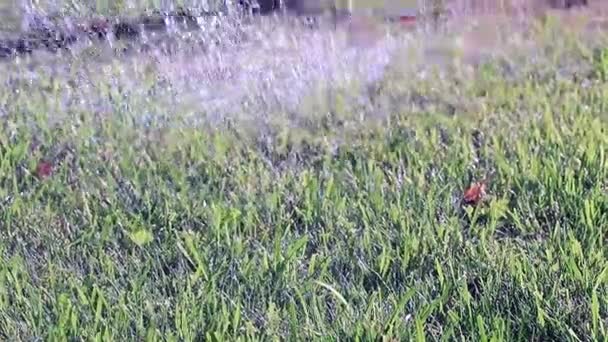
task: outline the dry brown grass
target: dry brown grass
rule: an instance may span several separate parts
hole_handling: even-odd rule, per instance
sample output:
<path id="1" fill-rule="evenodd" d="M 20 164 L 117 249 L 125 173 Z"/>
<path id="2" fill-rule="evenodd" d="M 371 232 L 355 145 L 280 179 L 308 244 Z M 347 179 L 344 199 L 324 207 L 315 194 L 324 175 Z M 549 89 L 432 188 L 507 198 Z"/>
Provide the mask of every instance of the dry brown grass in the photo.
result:
<path id="1" fill-rule="evenodd" d="M 583 7 L 575 7 L 565 10 L 561 0 L 446 0 L 441 6 L 453 18 L 473 18 L 481 16 L 502 16 L 514 18 L 521 18 L 521 17 L 538 19 L 551 15 L 556 16 L 564 20 L 569 20 L 574 17 L 586 16 L 592 19 L 599 17 L 605 17 L 608 13 L 608 2 L 603 0 L 588 0 L 588 5 Z"/>
<path id="2" fill-rule="evenodd" d="M 548 0 L 452 0 L 444 3 L 446 16 L 441 26 L 449 33 L 459 39 L 458 45 L 465 59 L 474 59 L 478 56 L 488 52 L 500 51 L 508 48 L 508 42 L 516 36 L 525 37 L 531 41 L 535 39 L 534 35 L 535 29 L 539 25 L 551 24 L 565 29 L 574 34 L 586 34 L 593 30 L 608 30 L 608 2 L 600 0 L 591 0 L 587 7 L 566 10 L 554 7 Z"/>
<path id="3" fill-rule="evenodd" d="M 537 24 L 552 21 L 577 33 L 584 33 L 589 30 L 608 30 L 608 1 L 600 0 L 589 0 L 587 7 L 577 7 L 567 10 L 563 9 L 564 1 L 554 0 L 429 0 L 426 5 L 427 13 L 432 13 L 432 7 L 437 6 L 441 8 L 439 12 L 443 13 L 442 20 L 435 22 L 433 26 L 437 28 L 443 27 L 447 32 L 462 34 L 462 41 L 463 49 L 470 51 L 493 49 L 503 44 L 504 36 L 510 32 L 518 33 L 529 30 Z M 344 24 L 339 26 L 346 29 L 350 44 L 364 48 L 374 45 L 381 39 L 384 32 L 378 22 L 364 15 L 355 15 Z M 399 25 L 405 30 L 412 31 L 428 22 L 423 18 L 430 18 L 424 15 L 416 25 Z"/>

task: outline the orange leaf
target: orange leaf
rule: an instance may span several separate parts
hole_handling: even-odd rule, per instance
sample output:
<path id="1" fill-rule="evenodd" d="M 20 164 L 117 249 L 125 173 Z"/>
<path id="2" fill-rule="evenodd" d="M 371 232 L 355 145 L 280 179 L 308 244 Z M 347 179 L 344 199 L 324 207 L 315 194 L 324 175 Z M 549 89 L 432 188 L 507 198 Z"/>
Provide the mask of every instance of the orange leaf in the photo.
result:
<path id="1" fill-rule="evenodd" d="M 485 182 L 476 182 L 471 185 L 464 193 L 463 198 L 464 203 L 469 204 L 478 204 L 483 198 L 485 196 L 486 186 Z"/>

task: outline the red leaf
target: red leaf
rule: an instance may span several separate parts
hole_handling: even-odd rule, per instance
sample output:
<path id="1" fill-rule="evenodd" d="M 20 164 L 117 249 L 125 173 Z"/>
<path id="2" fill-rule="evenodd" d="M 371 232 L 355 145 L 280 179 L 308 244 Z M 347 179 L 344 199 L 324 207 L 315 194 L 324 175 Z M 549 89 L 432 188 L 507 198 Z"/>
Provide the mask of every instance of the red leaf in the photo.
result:
<path id="1" fill-rule="evenodd" d="M 483 198 L 485 196 L 486 186 L 485 182 L 476 182 L 471 185 L 464 193 L 463 200 L 465 204 L 478 204 Z"/>
<path id="2" fill-rule="evenodd" d="M 416 16 L 412 15 L 404 15 L 399 17 L 399 21 L 402 23 L 407 24 L 415 23 L 416 21 Z"/>
<path id="3" fill-rule="evenodd" d="M 36 169 L 36 173 L 37 177 L 41 179 L 49 177 L 52 174 L 53 170 L 53 166 L 50 162 L 44 161 L 42 161 L 37 165 Z"/>

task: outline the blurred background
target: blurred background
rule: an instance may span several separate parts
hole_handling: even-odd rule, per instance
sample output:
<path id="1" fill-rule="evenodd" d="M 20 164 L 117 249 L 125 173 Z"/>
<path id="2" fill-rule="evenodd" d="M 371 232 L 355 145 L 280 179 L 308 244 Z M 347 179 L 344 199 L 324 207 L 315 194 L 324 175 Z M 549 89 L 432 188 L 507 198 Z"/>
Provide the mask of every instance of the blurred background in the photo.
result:
<path id="1" fill-rule="evenodd" d="M 56 16 L 84 16 L 92 14 L 111 15 L 136 15 L 147 9 L 171 10 L 180 7 L 198 10 L 227 12 L 235 9 L 239 0 L 118 0 L 114 1 L 102 0 L 91 1 L 73 0 L 0 0 L 0 30 L 5 31 L 18 30 L 22 28 L 24 19 L 29 15 Z M 324 11 L 329 11 L 332 7 L 340 11 L 348 10 L 360 14 L 377 14 L 412 15 L 419 11 L 441 2 L 437 0 L 286 0 L 258 0 L 261 6 L 275 6 L 281 1 L 284 7 L 292 13 L 303 14 L 317 14 Z"/>

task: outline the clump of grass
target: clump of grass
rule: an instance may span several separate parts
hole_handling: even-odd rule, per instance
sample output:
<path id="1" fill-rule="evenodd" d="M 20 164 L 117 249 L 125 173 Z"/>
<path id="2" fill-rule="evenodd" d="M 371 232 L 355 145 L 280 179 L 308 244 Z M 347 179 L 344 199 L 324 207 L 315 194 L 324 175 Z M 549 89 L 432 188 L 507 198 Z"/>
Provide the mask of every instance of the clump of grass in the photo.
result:
<path id="1" fill-rule="evenodd" d="M 375 77 L 369 77 L 365 54 L 342 55 L 326 47 L 340 43 L 339 32 L 330 37 L 286 36 L 282 46 L 293 54 L 247 59 L 240 55 L 219 55 L 190 60 L 195 71 L 214 65 L 222 67 L 222 56 L 243 62 L 229 65 L 260 73 L 234 81 L 210 81 L 203 73 L 168 71 L 184 62 L 177 59 L 120 59 L 96 64 L 42 65 L 28 74 L 22 65 L 4 65 L 0 134 L 0 335 L 5 339 L 202 340 L 312 339 L 411 340 L 602 340 L 607 337 L 608 267 L 605 248 L 608 206 L 606 55 L 601 34 L 576 39 L 547 30 L 518 53 L 492 55 L 477 60 L 474 69 L 457 61 L 458 53 L 433 65 L 423 63 L 429 42 L 414 42 L 411 35 L 387 38 L 367 53 L 390 57 Z M 483 200 L 473 206 L 462 206 L 463 190 L 492 174 Z M 202 100 L 215 87 L 230 100 L 221 106 Z M 249 90 L 240 96 L 227 96 L 239 87 Z M 329 65 L 330 79 L 315 70 Z M 274 77 L 261 82 L 265 70 Z M 63 57 L 77 64 L 79 57 Z"/>

